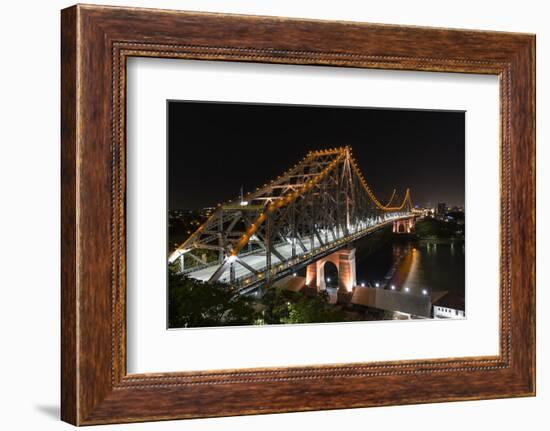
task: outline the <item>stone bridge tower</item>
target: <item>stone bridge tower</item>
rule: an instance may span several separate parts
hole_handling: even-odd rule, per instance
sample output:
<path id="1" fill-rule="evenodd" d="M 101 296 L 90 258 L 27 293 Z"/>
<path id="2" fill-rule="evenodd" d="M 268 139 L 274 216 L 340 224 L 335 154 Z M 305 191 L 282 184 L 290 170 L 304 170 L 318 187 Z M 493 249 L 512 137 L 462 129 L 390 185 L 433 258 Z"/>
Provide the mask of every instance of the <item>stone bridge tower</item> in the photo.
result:
<path id="1" fill-rule="evenodd" d="M 407 234 L 412 233 L 414 228 L 415 222 L 414 217 L 409 218 L 405 219 L 400 219 L 393 222 L 393 227 L 392 231 L 393 233 L 402 234 Z"/>
<path id="2" fill-rule="evenodd" d="M 333 262 L 338 270 L 338 285 L 340 289 L 344 289 L 350 293 L 356 284 L 356 275 L 355 248 L 344 248 L 322 258 L 307 266 L 306 279 L 306 285 L 309 287 L 317 287 L 318 290 L 326 290 L 325 274 L 324 267 L 327 262 Z"/>

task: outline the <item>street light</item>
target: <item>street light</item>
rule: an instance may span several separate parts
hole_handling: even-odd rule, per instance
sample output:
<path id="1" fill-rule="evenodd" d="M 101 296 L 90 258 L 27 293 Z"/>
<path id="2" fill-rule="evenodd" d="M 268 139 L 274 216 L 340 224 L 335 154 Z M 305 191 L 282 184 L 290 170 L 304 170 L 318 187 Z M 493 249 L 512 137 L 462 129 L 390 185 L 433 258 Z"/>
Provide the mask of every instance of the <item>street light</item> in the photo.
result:
<path id="1" fill-rule="evenodd" d="M 365 287 L 365 283 L 363 281 L 361 284 L 361 287 Z"/>
<path id="2" fill-rule="evenodd" d="M 405 287 L 404 290 L 405 292 L 409 292 L 410 288 L 409 290 L 409 287 Z"/>
<path id="3" fill-rule="evenodd" d="M 426 289 L 423 289 L 422 292 L 423 295 L 427 295 L 428 293 Z"/>
<path id="4" fill-rule="evenodd" d="M 395 285 L 391 285 L 391 290 L 395 290 Z"/>
<path id="5" fill-rule="evenodd" d="M 375 287 L 378 288 L 380 286 L 378 282 L 376 284 L 375 282 Z"/>

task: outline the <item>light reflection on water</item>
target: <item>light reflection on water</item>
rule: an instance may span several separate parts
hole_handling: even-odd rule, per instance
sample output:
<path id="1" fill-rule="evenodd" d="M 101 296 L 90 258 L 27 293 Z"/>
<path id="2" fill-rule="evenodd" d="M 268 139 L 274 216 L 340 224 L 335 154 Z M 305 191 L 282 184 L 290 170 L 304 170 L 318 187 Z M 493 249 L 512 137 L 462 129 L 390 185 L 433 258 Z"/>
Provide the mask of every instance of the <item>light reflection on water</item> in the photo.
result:
<path id="1" fill-rule="evenodd" d="M 411 294 L 430 294 L 434 292 L 450 291 L 464 298 L 465 282 L 465 258 L 463 242 L 447 243 L 439 243 L 419 241 L 404 242 L 400 240 L 391 240 L 367 257 L 363 252 L 359 245 L 356 252 L 356 267 L 358 284 L 363 282 L 373 286 L 377 281 L 382 287 L 394 285 L 396 290 L 403 290 L 407 287 Z"/>

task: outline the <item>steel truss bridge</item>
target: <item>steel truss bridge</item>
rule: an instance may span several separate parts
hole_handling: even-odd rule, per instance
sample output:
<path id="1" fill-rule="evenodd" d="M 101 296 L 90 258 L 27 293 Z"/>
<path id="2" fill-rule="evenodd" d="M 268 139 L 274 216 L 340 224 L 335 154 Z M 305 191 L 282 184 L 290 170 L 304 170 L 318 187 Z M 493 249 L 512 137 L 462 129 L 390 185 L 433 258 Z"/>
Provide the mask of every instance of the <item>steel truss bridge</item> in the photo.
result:
<path id="1" fill-rule="evenodd" d="M 230 283 L 248 291 L 261 283 L 274 281 L 328 254 L 397 220 L 409 218 L 415 215 L 409 189 L 400 200 L 395 190 L 389 200 L 384 204 L 373 193 L 358 167 L 349 146 L 326 150 L 311 151 L 298 163 L 274 180 L 237 201 L 220 204 L 207 220 L 182 244 L 169 256 L 169 262 L 178 265 L 178 269 L 192 278 L 210 282 L 220 281 Z"/>

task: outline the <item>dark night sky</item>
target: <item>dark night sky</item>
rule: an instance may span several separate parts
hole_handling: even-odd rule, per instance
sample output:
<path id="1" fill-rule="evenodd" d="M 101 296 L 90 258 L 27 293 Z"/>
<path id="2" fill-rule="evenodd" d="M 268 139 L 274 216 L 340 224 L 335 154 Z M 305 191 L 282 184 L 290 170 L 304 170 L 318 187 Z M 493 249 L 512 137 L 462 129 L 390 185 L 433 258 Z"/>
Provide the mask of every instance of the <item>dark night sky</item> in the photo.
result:
<path id="1" fill-rule="evenodd" d="M 348 145 L 352 146 L 354 155 L 370 187 L 382 201 L 388 200 L 394 187 L 401 193 L 410 186 L 414 203 L 418 205 L 445 203 L 449 205 L 464 205 L 465 160 L 465 116 L 463 112 L 404 110 L 334 107 L 317 107 L 293 105 L 236 104 L 168 101 L 169 209 L 198 209 L 236 198 L 242 185 L 245 192 L 250 191 L 281 174 L 298 161 L 310 150 Z"/>

